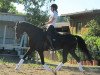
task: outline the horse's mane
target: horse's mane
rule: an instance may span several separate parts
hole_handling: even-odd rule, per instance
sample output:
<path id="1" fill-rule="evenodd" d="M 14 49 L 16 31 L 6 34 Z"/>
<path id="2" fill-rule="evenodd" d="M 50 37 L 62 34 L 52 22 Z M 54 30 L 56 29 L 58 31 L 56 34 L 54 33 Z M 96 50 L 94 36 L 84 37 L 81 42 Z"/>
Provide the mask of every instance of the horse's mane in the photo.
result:
<path id="1" fill-rule="evenodd" d="M 28 29 L 28 28 L 34 30 L 43 31 L 43 29 L 36 26 L 28 22 L 18 22 L 18 26 L 19 25 L 22 27 L 24 27 Z"/>

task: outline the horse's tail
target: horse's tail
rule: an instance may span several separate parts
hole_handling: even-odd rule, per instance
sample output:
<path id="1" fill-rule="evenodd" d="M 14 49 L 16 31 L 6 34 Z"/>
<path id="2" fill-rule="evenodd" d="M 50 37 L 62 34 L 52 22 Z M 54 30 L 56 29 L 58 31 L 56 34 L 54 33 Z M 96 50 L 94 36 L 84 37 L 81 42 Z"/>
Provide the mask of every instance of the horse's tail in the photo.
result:
<path id="1" fill-rule="evenodd" d="M 85 42 L 82 37 L 81 37 L 77 35 L 74 36 L 77 38 L 78 44 L 78 48 L 81 49 L 82 52 L 87 56 L 88 60 L 92 62 L 93 58 L 88 49 L 87 50 L 87 46 Z"/>

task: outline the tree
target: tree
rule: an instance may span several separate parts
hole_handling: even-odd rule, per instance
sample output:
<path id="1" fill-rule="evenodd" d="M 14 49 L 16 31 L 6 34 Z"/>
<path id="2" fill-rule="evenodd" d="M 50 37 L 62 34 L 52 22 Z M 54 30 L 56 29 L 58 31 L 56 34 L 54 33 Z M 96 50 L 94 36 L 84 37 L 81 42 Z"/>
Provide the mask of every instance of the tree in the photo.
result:
<path id="1" fill-rule="evenodd" d="M 12 1 L 6 0 L 0 0 L 0 12 L 7 13 L 17 13 L 16 7 L 14 7 L 14 5 L 10 2 Z"/>
<path id="2" fill-rule="evenodd" d="M 46 22 L 47 19 L 48 21 L 48 15 L 46 14 L 48 14 L 47 10 L 45 11 L 44 12 L 41 8 L 44 6 L 47 6 L 48 7 L 51 1 L 56 1 L 54 0 L 0 0 L 0 11 L 2 12 L 9 13 L 7 12 L 12 13 L 19 13 L 15 10 L 17 9 L 13 6 L 12 2 L 20 4 L 23 4 L 25 7 L 26 14 L 28 22 L 30 22 L 35 25 L 40 26 L 45 22 Z"/>
<path id="3" fill-rule="evenodd" d="M 33 1 L 29 3 L 27 3 L 26 8 L 27 13 L 27 17 L 28 21 L 37 26 L 41 26 L 43 22 L 44 23 L 47 19 L 48 18 L 46 12 L 46 11 L 41 10 L 41 9 L 44 5 L 45 4 L 45 0 L 36 0 L 38 1 Z M 28 4 L 29 4 L 29 5 L 28 6 Z"/>
<path id="4" fill-rule="evenodd" d="M 41 9 L 44 5 L 45 7 L 45 3 L 47 7 L 52 0 L 22 0 L 18 0 L 18 3 L 20 3 L 24 5 L 25 7 L 25 9 L 27 17 L 28 22 L 30 22 L 35 25 L 38 26 L 44 25 L 42 24 L 45 23 L 48 19 L 48 14 L 47 16 L 48 12 L 47 10 L 45 11 L 44 11 Z M 53 0 L 54 1 L 56 0 Z"/>
<path id="5" fill-rule="evenodd" d="M 94 17 L 96 18 L 87 23 L 87 25 L 89 28 L 89 30 L 88 35 L 95 36 L 100 36 L 100 17 Z"/>

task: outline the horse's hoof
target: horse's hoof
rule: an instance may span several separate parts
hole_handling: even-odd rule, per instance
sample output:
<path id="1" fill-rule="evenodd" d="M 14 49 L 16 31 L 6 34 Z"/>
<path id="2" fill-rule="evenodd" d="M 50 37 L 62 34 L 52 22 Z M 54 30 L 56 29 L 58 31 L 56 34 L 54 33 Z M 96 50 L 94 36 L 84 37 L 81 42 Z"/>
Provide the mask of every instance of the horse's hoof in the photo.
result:
<path id="1" fill-rule="evenodd" d="M 87 74 L 86 73 L 85 69 L 84 71 L 82 71 L 83 74 Z"/>
<path id="2" fill-rule="evenodd" d="M 54 70 L 52 70 L 52 73 L 55 75 L 57 75 L 57 72 Z"/>
<path id="3" fill-rule="evenodd" d="M 19 65 L 17 63 L 15 70 L 19 70 Z"/>
<path id="4" fill-rule="evenodd" d="M 17 71 L 19 71 L 19 69 L 17 68 L 14 69 Z"/>
<path id="5" fill-rule="evenodd" d="M 54 73 L 52 74 L 57 75 L 57 72 L 55 71 L 52 72 Z"/>

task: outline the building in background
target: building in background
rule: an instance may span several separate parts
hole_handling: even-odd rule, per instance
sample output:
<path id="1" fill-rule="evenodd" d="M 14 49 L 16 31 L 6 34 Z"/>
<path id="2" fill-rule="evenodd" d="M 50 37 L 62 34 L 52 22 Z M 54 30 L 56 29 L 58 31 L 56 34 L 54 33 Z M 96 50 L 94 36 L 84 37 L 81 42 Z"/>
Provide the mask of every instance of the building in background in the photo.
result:
<path id="1" fill-rule="evenodd" d="M 65 25 L 70 26 L 71 33 L 74 33 L 81 34 L 83 29 L 84 32 L 84 28 L 87 29 L 85 25 L 88 23 L 86 22 L 88 22 L 96 17 L 100 16 L 100 10 L 99 9 L 97 10 L 87 10 L 80 12 L 73 13 L 67 14 L 62 14 L 58 20 L 57 25 L 61 24 L 59 25 L 62 26 L 64 25 L 65 27 Z"/>
<path id="2" fill-rule="evenodd" d="M 3 48 L 3 50 L 14 50 L 14 47 L 17 46 L 18 43 L 17 43 L 16 39 L 15 28 L 14 28 L 17 22 L 20 21 L 26 21 L 26 17 L 22 15 L 17 15 L 6 13 L 0 13 L 0 52 Z"/>

